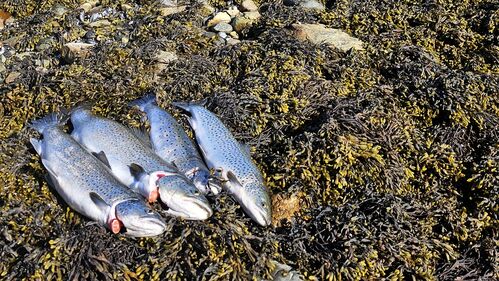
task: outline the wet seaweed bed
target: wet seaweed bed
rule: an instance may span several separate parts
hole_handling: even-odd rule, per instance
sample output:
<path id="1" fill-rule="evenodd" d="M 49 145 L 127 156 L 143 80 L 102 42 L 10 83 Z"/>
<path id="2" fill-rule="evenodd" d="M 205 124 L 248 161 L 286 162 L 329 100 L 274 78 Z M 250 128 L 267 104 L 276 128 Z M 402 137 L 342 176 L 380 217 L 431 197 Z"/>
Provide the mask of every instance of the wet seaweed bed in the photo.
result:
<path id="1" fill-rule="evenodd" d="M 196 3 L 179 13 L 162 17 L 153 1 L 101 0 L 100 4 L 116 11 L 107 18 L 109 25 L 91 27 L 80 20 L 79 1 L 8 0 L 0 2 L 0 8 L 13 13 L 16 22 L 0 31 L 0 40 L 4 42 L 5 71 L 0 72 L 0 231 L 0 278 L 59 279 L 191 279 L 212 280 L 269 278 L 276 261 L 290 266 L 309 279 L 444 279 L 494 279 L 499 277 L 499 46 L 499 3 L 495 1 L 422 1 L 326 1 L 326 11 L 317 12 L 265 1 L 260 3 L 261 20 L 243 34 L 242 43 L 226 46 L 203 34 L 204 9 Z M 242 141 L 253 146 L 252 154 L 263 172 L 273 197 L 274 227 L 262 228 L 253 223 L 228 195 L 212 198 L 215 215 L 202 223 L 166 217 L 169 229 L 160 237 L 138 239 L 114 235 L 70 210 L 44 181 L 45 172 L 28 141 L 35 133 L 25 127 L 29 121 L 63 107 L 70 108 L 82 101 L 93 100 L 95 112 L 137 127 L 141 116 L 126 104 L 148 91 L 155 91 L 164 107 L 181 116 L 169 103 L 175 100 L 208 99 L 208 107 L 219 115 Z M 296 40 L 288 27 L 295 22 L 320 23 L 342 29 L 363 41 L 365 50 L 345 52 Z M 62 44 L 93 35 L 98 45 L 83 58 L 65 52 Z M 155 56 L 162 51 L 176 52 L 178 59 L 158 67 Z M 224 1 L 210 3 L 218 8 L 228 7 Z"/>

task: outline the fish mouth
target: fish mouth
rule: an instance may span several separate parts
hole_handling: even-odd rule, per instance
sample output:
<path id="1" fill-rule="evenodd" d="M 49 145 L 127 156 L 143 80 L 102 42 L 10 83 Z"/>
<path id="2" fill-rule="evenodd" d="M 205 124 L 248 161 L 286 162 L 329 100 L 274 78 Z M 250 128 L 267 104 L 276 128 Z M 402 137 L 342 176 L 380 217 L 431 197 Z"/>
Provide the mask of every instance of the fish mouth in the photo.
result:
<path id="1" fill-rule="evenodd" d="M 129 226 L 125 226 L 125 233 L 131 236 L 138 237 L 145 237 L 156 236 L 162 234 L 166 229 L 166 224 L 162 220 L 158 218 L 143 217 L 138 221 L 137 225 Z"/>
<path id="2" fill-rule="evenodd" d="M 254 221 L 256 221 L 259 225 L 263 226 L 267 226 L 271 224 L 272 223 L 271 218 L 267 211 L 263 209 L 258 209 L 254 212 L 248 212 Z"/>
<path id="3" fill-rule="evenodd" d="M 189 220 L 205 220 L 212 216 L 213 212 L 208 202 L 205 198 L 195 197 L 185 197 L 183 198 L 173 198 L 172 202 L 173 203 L 167 206 L 170 208 L 168 212 L 174 215 L 182 217 Z"/>

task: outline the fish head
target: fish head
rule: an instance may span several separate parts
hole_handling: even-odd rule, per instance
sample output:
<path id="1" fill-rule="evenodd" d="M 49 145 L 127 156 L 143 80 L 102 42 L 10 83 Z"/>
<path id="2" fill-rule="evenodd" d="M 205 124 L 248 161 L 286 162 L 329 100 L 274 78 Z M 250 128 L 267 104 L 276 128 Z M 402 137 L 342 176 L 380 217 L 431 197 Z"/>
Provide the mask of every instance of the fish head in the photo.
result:
<path id="1" fill-rule="evenodd" d="M 187 178 L 178 175 L 176 176 L 168 176 L 161 178 L 158 182 L 160 198 L 161 201 L 168 206 L 170 214 L 192 220 L 204 220 L 210 217 L 213 213 L 213 212 L 209 203 L 205 196 L 189 182 Z"/>
<path id="2" fill-rule="evenodd" d="M 145 203 L 139 200 L 129 200 L 117 204 L 115 208 L 116 218 L 122 223 L 126 230 L 126 234 L 137 237 L 144 237 L 160 235 L 162 233 L 166 230 L 166 224 L 158 213 L 149 208 Z"/>
<path id="3" fill-rule="evenodd" d="M 262 226 L 269 226 L 272 222 L 271 202 L 266 188 L 263 183 L 257 182 L 250 182 L 245 184 L 244 188 L 238 188 L 234 190 L 237 198 L 246 214 L 247 214 L 255 221 Z"/>
<path id="4" fill-rule="evenodd" d="M 200 170 L 196 171 L 192 179 L 192 181 L 196 188 L 204 194 L 207 194 L 210 190 L 208 183 L 210 175 L 208 171 L 204 170 Z"/>

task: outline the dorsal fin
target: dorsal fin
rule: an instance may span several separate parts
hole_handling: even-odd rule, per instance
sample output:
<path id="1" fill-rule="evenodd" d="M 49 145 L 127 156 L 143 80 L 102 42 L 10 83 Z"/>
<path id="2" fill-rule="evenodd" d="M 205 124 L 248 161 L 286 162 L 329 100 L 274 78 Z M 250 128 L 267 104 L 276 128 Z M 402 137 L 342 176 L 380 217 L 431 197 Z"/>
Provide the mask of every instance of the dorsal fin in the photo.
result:
<path id="1" fill-rule="evenodd" d="M 111 169 L 111 167 L 107 157 L 105 153 L 103 152 L 105 151 L 100 151 L 99 153 L 93 152 L 92 151 L 92 155 L 93 155 L 106 165 L 107 167 Z"/>
<path id="2" fill-rule="evenodd" d="M 129 168 L 132 175 L 136 180 L 140 180 L 141 176 L 146 173 L 144 169 L 139 165 L 135 163 L 133 163 L 129 165 Z"/>
<path id="3" fill-rule="evenodd" d="M 143 131 L 135 127 L 130 127 L 132 128 L 129 128 L 132 134 L 138 139 L 145 145 L 150 148 L 152 148 L 152 146 L 151 141 L 146 132 Z"/>
<path id="4" fill-rule="evenodd" d="M 90 192 L 90 194 L 89 194 L 91 199 L 96 206 L 98 206 L 98 208 L 104 211 L 108 209 L 106 208 L 112 207 L 106 203 L 104 199 L 96 193 L 94 192 Z"/>

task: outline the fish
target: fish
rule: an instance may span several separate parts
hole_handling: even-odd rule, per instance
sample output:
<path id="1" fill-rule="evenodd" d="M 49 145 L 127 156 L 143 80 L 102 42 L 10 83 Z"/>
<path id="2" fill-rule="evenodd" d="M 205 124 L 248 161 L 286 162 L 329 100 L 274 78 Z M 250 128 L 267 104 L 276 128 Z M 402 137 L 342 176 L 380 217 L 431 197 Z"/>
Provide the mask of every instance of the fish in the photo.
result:
<path id="1" fill-rule="evenodd" d="M 97 116 L 92 113 L 88 106 L 80 106 L 71 111 L 71 121 L 73 128 L 71 136 L 93 154 L 109 166 L 113 174 L 124 184 L 136 192 L 141 194 L 153 203 L 158 199 L 168 207 L 169 214 L 191 220 L 204 220 L 210 217 L 213 212 L 207 199 L 195 187 L 177 168 L 156 155 L 144 137 L 121 124 L 113 120 Z"/>
<path id="2" fill-rule="evenodd" d="M 172 163 L 193 182 L 197 189 L 204 194 L 211 192 L 216 195 L 220 192 L 220 188 L 214 184 L 209 185 L 210 173 L 199 153 L 196 145 L 173 116 L 163 109 L 157 106 L 155 94 L 149 94 L 142 98 L 133 101 L 128 105 L 137 107 L 141 111 L 146 113 L 150 126 L 150 132 L 149 134 L 153 149 L 157 155 L 166 161 Z"/>
<path id="3" fill-rule="evenodd" d="M 67 120 L 67 113 L 55 112 L 32 122 L 29 126 L 43 135 L 42 139 L 31 138 L 30 142 L 41 159 L 42 164 L 48 172 L 48 179 L 51 184 L 69 206 L 81 214 L 107 227 L 111 232 L 116 234 L 123 230 L 126 235 L 137 237 L 144 237 L 160 235 L 166 230 L 166 225 L 160 215 L 146 205 L 140 197 L 117 180 L 103 163 L 90 154 L 68 134 L 63 131 L 61 127 Z"/>
<path id="4" fill-rule="evenodd" d="M 196 141 L 200 149 L 208 168 L 215 170 L 221 179 L 223 187 L 239 202 L 245 212 L 255 221 L 262 226 L 270 225 L 272 221 L 271 216 L 271 204 L 269 194 L 264 182 L 263 176 L 251 158 L 250 152 L 248 147 L 238 142 L 229 130 L 217 116 L 198 103 L 194 103 L 174 102 L 173 105 L 185 111 L 189 116 L 188 121 L 195 134 Z"/>

